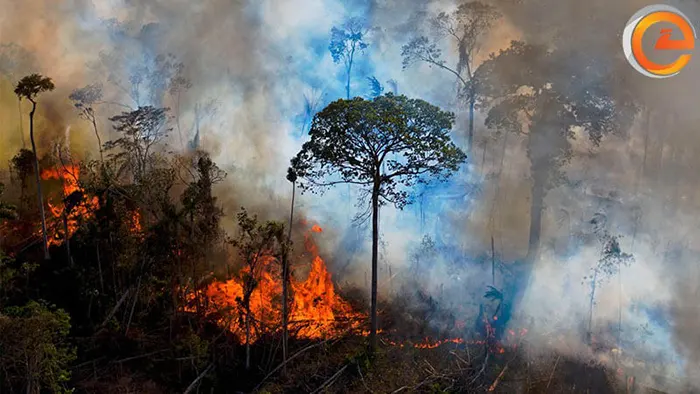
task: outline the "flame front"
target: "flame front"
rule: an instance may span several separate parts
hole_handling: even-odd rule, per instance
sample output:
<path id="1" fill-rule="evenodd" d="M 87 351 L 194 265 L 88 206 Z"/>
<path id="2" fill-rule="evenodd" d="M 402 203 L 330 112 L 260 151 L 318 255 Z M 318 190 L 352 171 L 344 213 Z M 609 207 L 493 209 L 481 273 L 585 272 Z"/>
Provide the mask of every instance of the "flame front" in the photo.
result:
<path id="1" fill-rule="evenodd" d="M 81 198 L 79 202 L 74 206 L 67 210 L 65 204 L 66 198 L 72 195 L 76 192 L 82 192 L 79 182 L 79 177 L 80 171 L 79 167 L 71 165 L 67 165 L 59 168 L 51 168 L 42 170 L 41 177 L 44 180 L 60 180 L 62 183 L 62 196 L 59 198 L 53 198 L 49 197 L 47 204 L 50 212 L 54 219 L 48 226 L 50 232 L 49 245 L 60 245 L 65 239 L 69 238 L 76 232 L 79 227 L 80 222 L 89 219 L 99 204 L 99 200 L 97 197 L 87 198 Z M 65 213 L 66 219 L 67 235 L 63 223 Z M 52 203 L 51 200 L 60 200 L 56 203 Z"/>
<path id="2" fill-rule="evenodd" d="M 318 255 L 318 249 L 309 234 L 305 238 L 306 252 L 311 255 L 312 261 L 307 278 L 301 282 L 293 277 L 290 281 L 291 304 L 289 320 L 290 331 L 298 338 L 313 339 L 339 335 L 343 329 L 350 329 L 358 327 L 364 315 L 354 312 L 348 302 L 337 294 L 330 274 L 323 259 Z M 251 294 L 250 305 L 251 322 L 250 342 L 256 341 L 264 331 L 275 331 L 281 325 L 281 296 L 282 292 L 281 269 L 278 260 L 267 255 L 259 266 L 260 270 L 256 273 L 257 285 Z M 205 293 L 212 307 L 216 309 L 227 308 L 234 311 L 231 316 L 245 316 L 241 301 L 244 295 L 244 283 L 242 278 L 250 273 L 247 267 L 240 271 L 239 276 L 224 282 L 215 282 L 208 286 Z M 245 327 L 244 318 L 221 318 L 220 323 L 228 326 L 230 331 L 236 335 L 241 342 L 245 342 Z M 323 232 L 320 226 L 314 225 L 309 232 L 318 233 Z"/>
<path id="3" fill-rule="evenodd" d="M 337 293 L 330 274 L 324 261 L 320 256 L 311 234 L 323 232 L 321 227 L 314 225 L 305 236 L 305 250 L 312 259 L 311 267 L 305 280 L 301 281 L 291 277 L 291 305 L 289 323 L 290 333 L 300 339 L 316 339 L 341 336 L 346 331 L 358 329 L 367 316 L 353 310 L 350 304 Z M 275 332 L 280 329 L 282 317 L 281 312 L 282 276 L 279 261 L 271 256 L 264 256 L 256 274 L 257 284 L 250 297 L 250 342 L 255 342 L 265 333 Z M 244 278 L 250 274 L 247 266 L 235 278 L 222 282 L 214 282 L 203 291 L 209 303 L 208 312 L 214 313 L 224 311 L 223 316 L 218 318 L 220 324 L 227 327 L 238 338 L 241 343 L 245 343 L 245 312 L 242 301 L 244 294 Z M 425 338 L 420 342 L 396 342 L 386 339 L 386 343 L 392 346 L 403 347 L 408 346 L 419 349 L 433 349 L 448 343 L 462 345 L 487 345 L 492 353 L 502 354 L 506 343 L 515 348 L 528 331 L 523 328 L 517 333 L 510 329 L 504 344 L 494 339 L 495 333 L 493 327 L 487 322 L 487 339 L 467 341 L 461 338 L 451 338 L 439 340 Z M 357 331 L 362 335 L 368 335 L 367 331 Z M 187 310 L 191 312 L 196 308 L 189 306 Z M 464 322 L 459 322 L 458 326 L 464 326 Z"/>

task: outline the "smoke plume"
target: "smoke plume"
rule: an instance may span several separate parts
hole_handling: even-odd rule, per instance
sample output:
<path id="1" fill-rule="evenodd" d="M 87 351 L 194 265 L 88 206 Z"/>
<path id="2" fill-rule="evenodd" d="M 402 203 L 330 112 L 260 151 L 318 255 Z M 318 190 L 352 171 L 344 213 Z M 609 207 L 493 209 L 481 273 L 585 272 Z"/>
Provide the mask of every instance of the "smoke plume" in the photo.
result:
<path id="1" fill-rule="evenodd" d="M 401 47 L 415 34 L 428 33 L 430 16 L 455 9 L 454 1 L 346 0 L 204 0 L 108 0 L 0 0 L 3 11 L 0 21 L 0 158 L 5 164 L 27 140 L 27 103 L 18 104 L 11 87 L 24 75 L 37 71 L 54 79 L 57 89 L 40 97 L 36 134 L 40 153 L 51 151 L 54 143 L 67 136 L 74 155 L 94 158 L 97 147 L 89 125 L 79 118 L 67 97 L 74 89 L 98 82 L 104 86 L 104 99 L 97 109 L 102 141 L 110 139 L 109 116 L 142 105 L 169 106 L 174 126 L 168 143 L 179 151 L 198 141 L 230 175 L 218 194 L 229 214 L 242 205 L 276 218 L 286 217 L 291 188 L 285 177 L 289 159 L 298 151 L 314 111 L 344 95 L 344 73 L 327 52 L 330 29 L 355 16 L 366 22 L 370 46 L 357 56 L 351 84 L 352 96 L 368 96 L 371 91 L 366 78 L 374 76 L 386 90 L 421 98 L 458 113 L 454 138 L 463 145 L 467 120 L 454 76 L 423 64 L 402 71 Z M 591 146 L 582 135 L 572 142 L 573 158 L 563 169 L 569 182 L 546 193 L 542 250 L 521 312 L 534 318 L 543 337 L 555 329 L 563 333 L 572 355 L 582 342 L 579 333 L 588 312 L 588 287 L 581 283 L 600 256 L 591 219 L 601 219 L 606 230 L 622 236 L 622 249 L 635 256 L 635 262 L 599 288 L 594 316 L 596 327 L 622 325 L 621 337 L 636 344 L 633 351 L 669 359 L 684 369 L 686 377 L 700 383 L 700 345 L 697 334 L 700 322 L 696 298 L 700 284 L 696 274 L 700 199 L 700 143 L 694 99 L 700 87 L 700 63 L 694 61 L 675 78 L 652 81 L 622 63 L 621 32 L 626 21 L 645 1 L 492 0 L 504 16 L 484 38 L 477 63 L 517 39 L 554 48 L 573 48 L 589 57 L 614 61 L 620 83 L 610 90 L 631 92 L 643 108 L 632 128 L 622 135 L 605 137 L 600 147 Z M 477 113 L 476 146 L 466 168 L 447 185 L 431 187 L 425 197 L 403 213 L 387 207 L 381 214 L 383 248 L 382 277 L 410 268 L 410 251 L 417 248 L 423 235 L 430 235 L 440 246 L 423 284 L 430 291 L 447 288 L 441 297 L 456 306 L 466 294 L 474 308 L 492 272 L 476 258 L 491 255 L 491 238 L 497 258 L 506 268 L 527 254 L 530 187 L 532 175 L 523 136 L 497 134 L 483 126 L 484 113 Z M 354 231 L 363 235 L 352 242 L 368 249 L 368 231 L 351 229 L 350 218 L 366 205 L 355 207 L 339 187 L 322 198 L 307 195 L 299 200 L 299 209 L 331 231 L 324 248 L 335 251 L 335 265 L 344 279 L 362 286 L 369 267 L 367 249 L 348 253 L 344 237 Z M 676 1 L 677 5 L 700 27 L 698 2 Z M 176 91 L 165 88 L 176 75 L 190 82 Z M 444 45 L 445 61 L 456 64 L 455 48 Z M 133 76 L 150 76 L 138 84 Z M 184 67 L 163 67 L 163 61 Z"/>

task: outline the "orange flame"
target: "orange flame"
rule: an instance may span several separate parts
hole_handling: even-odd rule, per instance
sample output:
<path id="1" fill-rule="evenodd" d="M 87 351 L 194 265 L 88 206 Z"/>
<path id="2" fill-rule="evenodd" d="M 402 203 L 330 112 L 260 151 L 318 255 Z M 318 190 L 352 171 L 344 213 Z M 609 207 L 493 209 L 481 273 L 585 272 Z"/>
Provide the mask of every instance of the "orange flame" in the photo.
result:
<path id="1" fill-rule="evenodd" d="M 319 255 L 318 249 L 310 234 L 323 232 L 320 226 L 314 225 L 305 236 L 305 250 L 313 258 L 307 278 L 303 282 L 291 277 L 291 305 L 289 322 L 290 330 L 297 338 L 314 339 L 340 336 L 344 329 L 357 330 L 366 315 L 353 310 L 349 303 L 337 293 L 331 276 L 324 261 Z M 257 284 L 251 295 L 250 304 L 251 329 L 249 340 L 254 343 L 266 331 L 273 332 L 279 329 L 281 321 L 281 297 L 282 289 L 280 263 L 273 256 L 265 256 L 256 274 Z M 214 282 L 205 289 L 204 293 L 207 297 L 211 309 L 207 312 L 232 311 L 219 319 L 219 324 L 227 327 L 241 342 L 245 344 L 245 313 L 242 309 L 242 301 L 244 294 L 244 278 L 250 273 L 247 267 L 242 269 L 238 277 L 222 282 Z M 492 353 L 501 354 L 505 353 L 505 348 L 495 340 L 495 330 L 486 319 L 487 338 L 469 341 L 459 338 L 451 338 L 440 340 L 425 339 L 418 343 L 385 341 L 392 346 L 404 347 L 408 346 L 418 349 L 434 349 L 445 344 L 456 344 L 487 345 Z M 515 348 L 519 341 L 515 331 L 508 330 L 509 337 L 504 340 Z M 518 333 L 521 338 L 525 336 L 527 330 L 523 328 Z M 465 328 L 465 322 L 459 321 L 456 326 Z M 360 335 L 367 336 L 370 332 L 360 331 Z M 189 307 L 185 309 L 192 312 L 195 308 Z"/>
<path id="2" fill-rule="evenodd" d="M 50 212 L 54 218 L 53 222 L 49 226 L 53 234 L 49 239 L 49 245 L 60 245 L 65 239 L 69 238 L 77 231 L 80 221 L 89 219 L 99 204 L 99 199 L 96 197 L 89 198 L 74 206 L 67 215 L 67 234 L 64 234 L 63 218 L 66 207 L 63 201 L 68 196 L 77 191 L 82 191 L 79 185 L 79 177 L 80 171 L 79 167 L 71 165 L 68 165 L 57 168 L 43 169 L 40 176 L 44 180 L 61 180 L 63 185 L 62 196 L 58 197 L 54 196 L 49 196 L 47 204 Z M 57 203 L 50 202 L 51 199 L 61 201 Z"/>
<path id="3" fill-rule="evenodd" d="M 317 247 L 308 233 L 305 240 L 306 251 L 313 257 L 307 279 L 300 281 L 292 277 L 290 281 L 291 305 L 289 320 L 290 331 L 295 332 L 298 338 L 313 339 L 340 334 L 339 323 L 344 322 L 347 328 L 357 328 L 363 315 L 354 312 L 349 304 L 337 294 L 330 274 L 323 259 L 319 256 Z M 259 270 L 256 274 L 257 284 L 251 295 L 250 304 L 251 322 L 250 342 L 256 341 L 265 329 L 274 330 L 278 328 L 281 322 L 281 296 L 282 292 L 281 271 L 279 262 L 273 256 L 266 256 L 259 266 Z M 245 316 L 241 301 L 244 296 L 244 277 L 250 273 L 247 267 L 240 272 L 239 277 L 223 282 L 214 282 L 204 291 L 212 307 L 233 309 L 233 316 Z M 220 323 L 228 326 L 230 331 L 243 342 L 245 341 L 245 319 L 229 319 L 221 318 Z M 321 226 L 315 225 L 309 231 L 316 233 L 322 232 Z"/>

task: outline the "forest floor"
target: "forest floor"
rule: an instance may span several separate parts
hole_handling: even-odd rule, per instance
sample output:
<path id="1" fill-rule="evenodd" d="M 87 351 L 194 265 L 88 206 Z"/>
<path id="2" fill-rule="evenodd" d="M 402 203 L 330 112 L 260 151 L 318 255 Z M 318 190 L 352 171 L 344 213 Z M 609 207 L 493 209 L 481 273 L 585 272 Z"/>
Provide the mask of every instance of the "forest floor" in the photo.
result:
<path id="1" fill-rule="evenodd" d="M 381 336 L 379 350 L 371 361 L 367 354 L 367 338 L 362 336 L 347 336 L 323 341 L 295 342 L 286 365 L 274 361 L 278 356 L 269 352 L 281 352 L 280 348 L 260 347 L 252 349 L 257 361 L 249 371 L 239 368 L 230 369 L 223 373 L 211 372 L 192 393 L 481 393 L 583 393 L 598 394 L 679 392 L 658 390 L 641 383 L 646 378 L 596 363 L 587 363 L 553 353 L 529 352 L 527 340 L 518 347 L 506 347 L 496 352 L 484 345 L 446 343 L 433 348 L 416 348 L 412 342 L 394 343 L 386 336 Z M 111 362 L 108 369 L 87 364 L 79 366 L 77 392 L 96 393 L 166 393 L 172 391 L 150 379 L 146 371 L 159 355 L 146 353 L 143 357 L 128 357 L 117 362 Z M 268 356 L 268 362 L 258 362 Z"/>

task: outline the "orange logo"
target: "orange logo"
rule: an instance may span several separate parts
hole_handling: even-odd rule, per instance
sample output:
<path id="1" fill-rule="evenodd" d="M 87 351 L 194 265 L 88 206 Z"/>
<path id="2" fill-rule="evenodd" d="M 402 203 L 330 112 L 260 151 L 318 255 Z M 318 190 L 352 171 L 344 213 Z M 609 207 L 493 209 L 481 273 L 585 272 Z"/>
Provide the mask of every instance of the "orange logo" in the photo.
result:
<path id="1" fill-rule="evenodd" d="M 658 4 L 645 7 L 632 16 L 626 25 L 623 34 L 623 50 L 628 61 L 637 71 L 649 77 L 656 78 L 667 78 L 678 74 L 689 62 L 692 56 L 689 52 L 694 49 L 697 37 L 695 29 L 688 18 L 677 9 L 671 6 Z M 643 48 L 643 38 L 646 32 L 654 25 L 662 22 L 673 25 L 680 31 L 682 37 L 673 37 L 673 29 L 669 28 L 662 29 L 654 47 L 656 51 L 685 51 L 672 62 L 668 64 L 659 64 L 649 59 Z"/>

